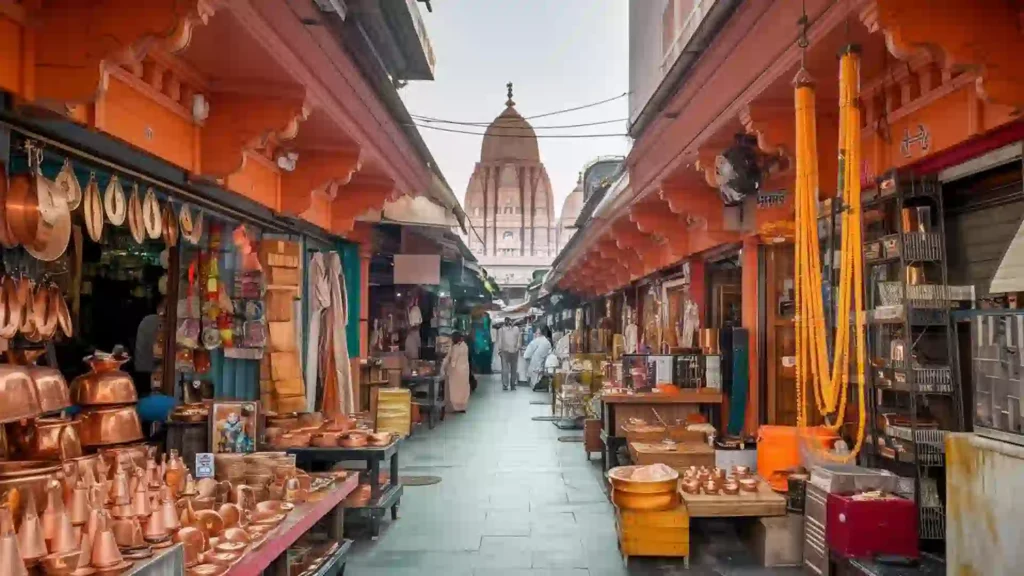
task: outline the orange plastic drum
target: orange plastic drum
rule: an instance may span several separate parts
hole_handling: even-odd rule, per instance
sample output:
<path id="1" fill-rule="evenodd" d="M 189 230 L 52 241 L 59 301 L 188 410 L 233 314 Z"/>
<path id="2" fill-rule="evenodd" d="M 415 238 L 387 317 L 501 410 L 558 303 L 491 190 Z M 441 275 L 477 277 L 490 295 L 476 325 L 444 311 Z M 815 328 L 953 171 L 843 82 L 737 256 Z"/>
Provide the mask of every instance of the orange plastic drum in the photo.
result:
<path id="1" fill-rule="evenodd" d="M 766 425 L 760 427 L 757 451 L 757 473 L 768 482 L 775 491 L 784 492 L 788 489 L 788 471 L 803 464 L 801 446 L 816 451 L 829 450 L 838 438 L 834 432 L 820 427 L 805 428 L 801 431 L 795 426 L 784 426 Z"/>

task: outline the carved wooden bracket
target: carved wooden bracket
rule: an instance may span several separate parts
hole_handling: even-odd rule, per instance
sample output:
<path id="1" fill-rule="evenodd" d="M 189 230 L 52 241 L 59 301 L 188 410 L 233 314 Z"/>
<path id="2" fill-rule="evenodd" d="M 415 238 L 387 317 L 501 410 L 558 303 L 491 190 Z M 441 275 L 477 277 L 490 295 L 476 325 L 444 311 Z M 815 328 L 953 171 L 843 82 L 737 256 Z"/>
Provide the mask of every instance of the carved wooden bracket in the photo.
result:
<path id="1" fill-rule="evenodd" d="M 30 22 L 39 32 L 35 50 L 35 99 L 52 106 L 73 107 L 80 104 L 94 102 L 106 86 L 102 64 L 104 60 L 131 68 L 138 65 L 150 47 L 159 43 L 170 51 L 178 51 L 187 47 L 196 26 L 204 24 L 213 13 L 214 5 L 206 0 L 101 0 L 86 2 L 79 0 L 46 0 L 30 10 Z"/>
<path id="2" fill-rule="evenodd" d="M 371 210 L 381 210 L 387 201 L 396 199 L 401 194 L 392 181 L 381 178 L 362 177 L 354 180 L 343 186 L 339 186 L 337 196 L 331 206 L 331 231 L 338 234 L 344 234 L 351 230 L 356 218 Z"/>
<path id="3" fill-rule="evenodd" d="M 752 103 L 742 108 L 739 114 L 739 119 L 747 133 L 757 137 L 758 147 L 763 153 L 780 157 L 792 155 L 795 148 L 795 112 L 792 104 L 774 103 Z"/>
<path id="4" fill-rule="evenodd" d="M 1024 50 L 1024 38 L 1020 26 L 1020 8 L 1012 2 L 963 2 L 955 0 L 875 0 L 861 12 L 861 18 L 870 31 L 881 30 L 885 36 L 887 46 L 893 55 L 904 60 L 912 60 L 924 51 L 931 52 L 946 70 L 961 69 L 974 69 L 980 74 L 977 85 L 978 94 L 987 101 L 1011 106 L 1017 109 L 1024 107 L 1024 72 L 1017 56 Z"/>
<path id="5" fill-rule="evenodd" d="M 681 188 L 662 185 L 659 195 L 673 213 L 680 215 L 685 215 L 688 222 L 695 219 L 720 221 L 724 205 L 719 194 L 716 190 L 706 187 L 692 188 Z"/>
<path id="6" fill-rule="evenodd" d="M 698 159 L 694 166 L 696 170 L 703 173 L 706 183 L 713 188 L 717 190 L 719 186 L 716 170 L 716 157 L 721 154 L 725 147 L 717 146 L 706 146 L 698 149 Z"/>
<path id="7" fill-rule="evenodd" d="M 256 94 L 228 93 L 210 94 L 210 113 L 202 130 L 201 143 L 201 166 L 204 174 L 216 179 L 222 179 L 241 170 L 245 163 L 245 151 L 264 147 L 272 137 L 279 141 L 294 138 L 297 133 L 299 124 L 308 117 L 311 110 L 305 100 L 300 98 L 279 98 Z M 301 153 L 296 172 L 306 164 L 315 165 L 317 158 L 307 159 Z"/>

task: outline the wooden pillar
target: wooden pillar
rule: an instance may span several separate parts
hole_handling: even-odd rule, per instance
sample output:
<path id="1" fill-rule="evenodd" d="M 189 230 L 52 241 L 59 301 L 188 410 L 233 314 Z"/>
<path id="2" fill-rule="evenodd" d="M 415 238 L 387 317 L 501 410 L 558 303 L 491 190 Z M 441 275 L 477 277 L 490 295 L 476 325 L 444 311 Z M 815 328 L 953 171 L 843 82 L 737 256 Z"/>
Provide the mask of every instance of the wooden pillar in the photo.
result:
<path id="1" fill-rule="evenodd" d="M 758 427 L 759 399 L 759 350 L 761 344 L 758 339 L 759 329 L 758 306 L 759 301 L 758 286 L 758 278 L 759 272 L 758 263 L 759 240 L 758 236 L 754 235 L 744 239 L 741 258 L 742 272 L 741 282 L 743 295 L 742 300 L 742 326 L 748 330 L 749 340 L 749 384 L 745 416 L 744 432 L 749 434 L 755 433 Z"/>

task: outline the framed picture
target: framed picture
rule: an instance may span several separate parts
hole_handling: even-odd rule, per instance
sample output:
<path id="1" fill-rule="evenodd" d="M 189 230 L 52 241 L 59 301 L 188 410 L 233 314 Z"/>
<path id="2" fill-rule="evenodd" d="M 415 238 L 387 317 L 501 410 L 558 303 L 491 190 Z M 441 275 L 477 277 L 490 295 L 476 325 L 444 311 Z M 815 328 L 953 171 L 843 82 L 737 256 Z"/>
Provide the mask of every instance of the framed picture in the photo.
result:
<path id="1" fill-rule="evenodd" d="M 214 402 L 211 407 L 210 428 L 210 453 L 250 453 L 255 451 L 255 444 L 257 432 L 258 412 L 258 402 Z"/>

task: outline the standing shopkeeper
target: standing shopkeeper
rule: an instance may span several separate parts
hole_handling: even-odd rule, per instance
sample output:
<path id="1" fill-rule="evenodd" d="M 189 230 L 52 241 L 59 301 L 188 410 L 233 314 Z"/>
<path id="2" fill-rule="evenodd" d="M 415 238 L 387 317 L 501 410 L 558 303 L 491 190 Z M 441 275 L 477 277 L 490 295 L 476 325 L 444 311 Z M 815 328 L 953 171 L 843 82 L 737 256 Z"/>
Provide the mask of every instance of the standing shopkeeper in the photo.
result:
<path id="1" fill-rule="evenodd" d="M 506 317 L 504 324 L 498 331 L 497 341 L 502 367 L 502 389 L 507 391 L 511 385 L 511 390 L 515 390 L 518 378 L 517 371 L 518 354 L 521 342 L 521 332 L 519 328 L 513 325 L 511 318 Z"/>

